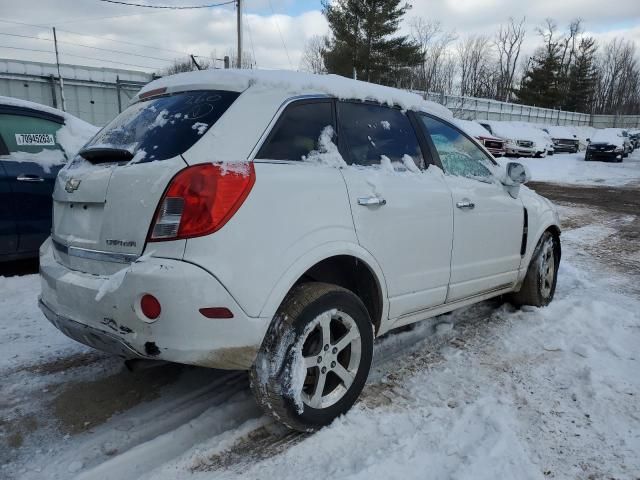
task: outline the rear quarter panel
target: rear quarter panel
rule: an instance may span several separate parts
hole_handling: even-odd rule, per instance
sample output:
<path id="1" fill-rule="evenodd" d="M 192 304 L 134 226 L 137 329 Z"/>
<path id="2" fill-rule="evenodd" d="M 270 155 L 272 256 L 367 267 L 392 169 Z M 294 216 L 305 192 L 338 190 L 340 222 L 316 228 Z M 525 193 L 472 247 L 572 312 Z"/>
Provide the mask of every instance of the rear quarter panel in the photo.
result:
<path id="1" fill-rule="evenodd" d="M 359 248 L 354 229 L 345 183 L 338 169 L 304 162 L 275 162 L 255 161 L 256 181 L 250 194 L 238 211 L 222 229 L 208 236 L 187 240 L 184 259 L 197 264 L 208 270 L 223 284 L 248 316 L 270 315 L 274 312 L 262 312 L 268 300 L 281 284 L 286 284 L 285 275 L 301 258 L 324 245 L 341 243 Z"/>

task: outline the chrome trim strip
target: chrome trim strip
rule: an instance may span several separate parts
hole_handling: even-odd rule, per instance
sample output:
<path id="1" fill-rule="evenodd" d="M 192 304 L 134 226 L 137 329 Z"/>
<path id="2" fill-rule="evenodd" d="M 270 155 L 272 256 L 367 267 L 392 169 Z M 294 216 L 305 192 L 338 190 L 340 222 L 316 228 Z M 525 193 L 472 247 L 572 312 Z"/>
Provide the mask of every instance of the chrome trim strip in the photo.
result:
<path id="1" fill-rule="evenodd" d="M 132 263 L 140 257 L 136 254 L 132 254 L 109 252 L 65 245 L 52 238 L 52 243 L 55 249 L 61 253 L 71 256 L 81 258 L 106 262 L 128 264 Z"/>

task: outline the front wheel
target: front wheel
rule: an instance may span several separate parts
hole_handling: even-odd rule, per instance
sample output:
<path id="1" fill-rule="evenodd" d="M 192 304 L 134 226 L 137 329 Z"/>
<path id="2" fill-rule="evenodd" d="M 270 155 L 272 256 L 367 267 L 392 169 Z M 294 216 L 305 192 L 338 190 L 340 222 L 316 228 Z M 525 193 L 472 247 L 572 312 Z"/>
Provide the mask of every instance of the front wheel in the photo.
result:
<path id="1" fill-rule="evenodd" d="M 557 282 L 557 277 L 560 260 L 560 247 L 559 240 L 547 230 L 540 239 L 533 253 L 526 276 L 519 291 L 509 295 L 509 301 L 517 306 L 526 305 L 530 305 L 540 307 L 548 305 L 552 300 L 554 296 Z"/>
<path id="2" fill-rule="evenodd" d="M 251 386 L 257 401 L 264 411 L 290 428 L 301 431 L 312 431 L 330 423 L 336 417 L 347 412 L 356 401 L 364 386 L 371 366 L 373 347 L 373 328 L 367 309 L 359 298 L 348 290 L 334 285 L 315 282 L 298 285 L 288 294 L 273 320 L 250 374 Z"/>

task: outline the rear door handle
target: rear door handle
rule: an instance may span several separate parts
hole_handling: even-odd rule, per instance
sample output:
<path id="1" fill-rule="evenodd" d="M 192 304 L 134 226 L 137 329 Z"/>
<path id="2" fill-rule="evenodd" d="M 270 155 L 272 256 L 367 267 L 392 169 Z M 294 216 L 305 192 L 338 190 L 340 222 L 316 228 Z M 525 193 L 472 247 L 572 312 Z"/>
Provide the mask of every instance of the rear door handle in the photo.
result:
<path id="1" fill-rule="evenodd" d="M 386 205 L 386 199 L 375 196 L 371 196 L 369 197 L 362 197 L 358 198 L 358 205 L 365 206 L 381 206 Z"/>
<path id="2" fill-rule="evenodd" d="M 456 207 L 460 209 L 468 209 L 470 210 L 475 208 L 475 204 L 473 202 L 466 200 L 464 201 L 460 201 L 456 203 Z"/>
<path id="3" fill-rule="evenodd" d="M 17 177 L 16 178 L 17 181 L 28 182 L 43 182 L 46 180 L 45 179 L 39 176 L 35 175 L 22 174 Z"/>

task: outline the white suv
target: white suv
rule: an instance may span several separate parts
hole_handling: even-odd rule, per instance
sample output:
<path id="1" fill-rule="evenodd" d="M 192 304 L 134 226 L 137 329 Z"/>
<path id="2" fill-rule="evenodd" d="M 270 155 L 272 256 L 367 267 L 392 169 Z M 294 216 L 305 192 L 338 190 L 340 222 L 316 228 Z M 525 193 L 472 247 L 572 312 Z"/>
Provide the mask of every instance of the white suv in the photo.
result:
<path id="1" fill-rule="evenodd" d="M 314 430 L 351 408 L 365 384 L 372 360 L 374 338 L 392 329 L 507 293 L 515 304 L 546 305 L 553 299 L 560 256 L 558 217 L 551 203 L 521 185 L 528 178 L 524 167 L 512 162 L 502 171 L 480 143 L 454 125 L 448 111 L 413 94 L 337 77 L 275 72 L 235 71 L 203 71 L 159 79 L 143 89 L 131 105 L 95 136 L 58 176 L 54 196 L 54 221 L 51 237 L 41 248 L 42 291 L 40 305 L 47 318 L 65 334 L 85 344 L 132 359 L 163 360 L 216 368 L 250 370 L 253 391 L 262 408 L 293 429 Z"/>

